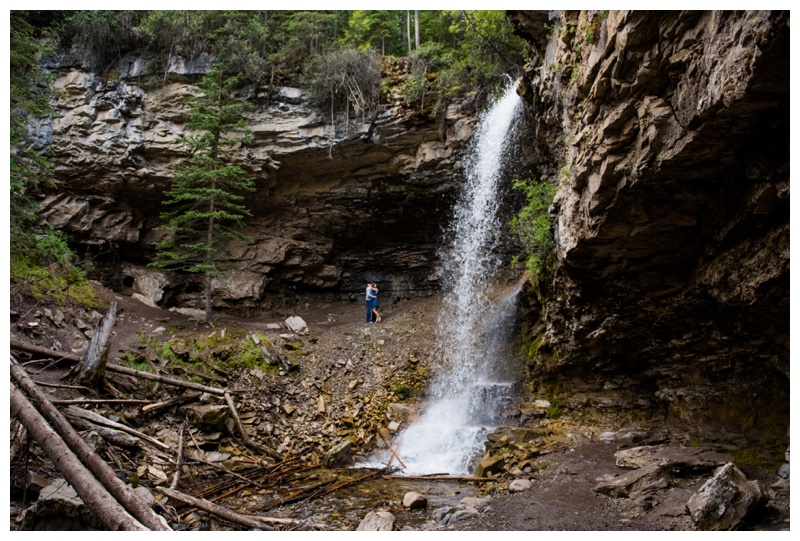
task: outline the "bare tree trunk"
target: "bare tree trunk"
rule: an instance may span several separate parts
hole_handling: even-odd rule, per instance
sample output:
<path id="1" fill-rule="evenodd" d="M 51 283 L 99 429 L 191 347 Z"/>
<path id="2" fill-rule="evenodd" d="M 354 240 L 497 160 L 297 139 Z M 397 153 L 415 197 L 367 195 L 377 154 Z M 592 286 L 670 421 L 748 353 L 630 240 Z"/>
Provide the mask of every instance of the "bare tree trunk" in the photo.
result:
<path id="1" fill-rule="evenodd" d="M 420 43 L 419 19 L 419 11 L 415 9 L 415 47 L 419 49 Z"/>
<path id="2" fill-rule="evenodd" d="M 212 305 L 212 276 L 210 275 L 206 275 L 205 284 L 205 323 L 211 323 Z"/>
<path id="3" fill-rule="evenodd" d="M 117 305 L 113 301 L 107 314 L 100 324 L 96 327 L 88 348 L 84 356 L 77 379 L 80 384 L 92 387 L 99 387 L 104 384 L 106 367 L 108 359 L 110 343 L 111 331 L 114 325 Z"/>
<path id="4" fill-rule="evenodd" d="M 77 433 L 60 411 L 51 404 L 46 396 L 38 388 L 21 365 L 11 358 L 11 373 L 17 383 L 28 395 L 44 418 L 50 423 L 66 444 L 91 471 L 102 485 L 133 515 L 146 526 L 155 531 L 169 531 L 170 529 L 163 518 L 158 515 L 127 485 L 120 480 L 108 464 L 99 457 Z"/>
<path id="5" fill-rule="evenodd" d="M 10 391 L 11 411 L 27 429 L 32 439 L 36 441 L 84 502 L 106 528 L 113 531 L 148 531 L 146 527 L 131 516 L 92 475 L 17 387 L 12 383 Z"/>
<path id="6" fill-rule="evenodd" d="M 407 26 L 406 24 L 407 37 L 408 53 L 410 57 L 412 53 L 412 48 L 410 24 L 411 17 L 410 16 L 410 10 L 407 10 Z"/>

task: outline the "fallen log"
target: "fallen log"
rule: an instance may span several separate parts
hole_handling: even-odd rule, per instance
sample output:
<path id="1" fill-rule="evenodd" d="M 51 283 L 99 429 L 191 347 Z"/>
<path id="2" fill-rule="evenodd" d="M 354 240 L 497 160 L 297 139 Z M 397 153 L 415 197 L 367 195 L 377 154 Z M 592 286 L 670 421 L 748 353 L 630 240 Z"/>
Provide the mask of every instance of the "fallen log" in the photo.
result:
<path id="1" fill-rule="evenodd" d="M 245 516 L 235 512 L 227 508 L 211 502 L 188 495 L 173 489 L 162 487 L 155 488 L 170 498 L 187 504 L 217 516 L 227 521 L 243 526 L 254 529 L 267 530 L 273 530 L 273 528 L 264 522 L 252 516 Z"/>
<path id="2" fill-rule="evenodd" d="M 11 411 L 25 427 L 32 439 L 36 441 L 86 505 L 106 528 L 113 531 L 148 531 L 147 527 L 135 519 L 106 489 L 81 462 L 19 389 L 12 382 L 10 392 Z"/>
<path id="3" fill-rule="evenodd" d="M 481 482 L 491 482 L 499 480 L 495 478 L 468 476 L 456 476 L 434 475 L 405 476 L 401 475 L 389 475 L 387 476 L 383 476 L 384 479 L 413 480 L 441 480 L 458 481 Z"/>
<path id="4" fill-rule="evenodd" d="M 407 467 L 406 466 L 400 458 L 392 447 L 390 442 L 389 441 L 382 432 L 381 433 L 379 429 L 378 433 L 391 452 L 393 457 L 396 458 L 403 468 Z M 388 463 L 387 466 L 388 468 Z"/>
<path id="5" fill-rule="evenodd" d="M 185 381 L 171 377 L 153 374 L 124 367 L 117 365 L 110 365 L 106 368 L 112 372 L 133 376 L 142 379 L 154 381 L 198 391 L 205 392 L 219 396 L 223 396 L 226 391 L 222 389 Z"/>
<path id="6" fill-rule="evenodd" d="M 134 436 L 118 430 L 93 424 L 86 420 L 81 418 L 71 417 L 70 423 L 78 430 L 83 431 L 94 431 L 104 440 L 116 446 L 126 448 L 138 447 L 141 441 Z"/>
<path id="7" fill-rule="evenodd" d="M 86 442 L 80 437 L 61 412 L 50 403 L 46 395 L 39 390 L 28 375 L 24 368 L 11 356 L 11 373 L 17 383 L 27 394 L 36 406 L 40 415 L 49 422 L 68 447 L 93 474 L 97 479 L 113 496 L 124 507 L 143 524 L 154 531 L 170 531 L 169 527 L 164 519 L 153 511 L 130 487 L 120 480 L 110 466 L 90 448 Z"/>
<path id="8" fill-rule="evenodd" d="M 183 437 L 184 427 L 181 427 L 179 435 L 179 444 L 178 448 L 177 457 L 173 479 L 170 485 L 170 489 L 176 489 L 178 485 L 180 477 L 181 469 L 183 464 L 183 460 L 184 452 L 183 454 L 184 439 Z"/>
<path id="9" fill-rule="evenodd" d="M 11 339 L 10 342 L 11 348 L 14 349 L 47 357 L 51 357 L 57 361 L 62 360 L 69 360 L 75 362 L 80 362 L 82 358 L 78 355 L 69 353 L 60 352 L 53 350 L 33 345 L 27 344 Z"/>
<path id="10" fill-rule="evenodd" d="M 133 399 L 72 399 L 70 400 L 51 400 L 50 402 L 55 405 L 66 405 L 89 404 L 98 404 L 102 405 L 109 404 L 151 404 L 151 401 L 147 400 Z"/>
<path id="11" fill-rule="evenodd" d="M 127 433 L 137 437 L 165 451 L 171 451 L 171 447 L 155 438 L 124 425 L 106 418 L 96 413 L 73 406 L 68 406 L 65 411 L 66 417 L 77 417 L 98 425 L 116 429 Z"/>
<path id="12" fill-rule="evenodd" d="M 174 378 L 144 372 L 113 364 L 109 364 L 105 367 L 107 371 L 128 375 L 142 379 L 150 380 L 198 391 L 211 393 L 222 397 L 226 391 L 222 389 L 184 381 Z M 82 358 L 78 355 L 70 354 L 26 344 L 11 339 L 11 348 L 17 350 L 60 359 L 69 360 L 75 362 L 81 362 Z M 236 392 L 230 390 L 226 392 Z"/>

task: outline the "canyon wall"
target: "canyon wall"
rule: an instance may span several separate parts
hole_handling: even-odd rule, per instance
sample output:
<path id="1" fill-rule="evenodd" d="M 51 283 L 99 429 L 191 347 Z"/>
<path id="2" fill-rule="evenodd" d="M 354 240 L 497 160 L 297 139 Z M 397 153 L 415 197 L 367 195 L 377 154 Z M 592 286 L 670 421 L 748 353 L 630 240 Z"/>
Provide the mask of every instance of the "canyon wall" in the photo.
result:
<path id="1" fill-rule="evenodd" d="M 789 12 L 580 12 L 510 11 L 509 17 L 532 51 L 520 89 L 529 109 L 518 165 L 559 186 L 552 210 L 556 267 L 524 296 L 523 332 L 529 354 L 528 391 L 557 400 L 562 407 L 621 426 L 648 420 L 688 441 L 765 442 L 782 454 L 789 438 Z M 254 216 L 246 232 L 256 240 L 252 245 L 231 245 L 228 256 L 237 271 L 215 281 L 214 307 L 243 313 L 273 307 L 291 291 L 329 292 L 360 299 L 366 279 L 377 279 L 396 295 L 421 294 L 439 289 L 436 254 L 460 179 L 460 158 L 475 125 L 474 115 L 453 105 L 436 121 L 390 90 L 403 78 L 402 68 L 383 66 L 390 91 L 378 116 L 331 127 L 330 119 L 309 105 L 300 88 L 242 88 L 240 96 L 256 105 L 248 117 L 256 142 L 239 153 L 236 161 L 256 177 L 259 190 L 247 199 Z M 57 66 L 57 117 L 38 126 L 39 143 L 51 155 L 56 181 L 42 200 L 41 220 L 65 231 L 104 284 L 161 305 L 200 305 L 200 283 L 148 269 L 171 166 L 185 157 L 175 140 L 184 133 L 191 87 L 209 67 L 208 57 L 189 62 L 176 58 L 165 74 L 146 74 L 141 58 L 125 58 L 107 75 L 65 66 Z"/>
<path id="2" fill-rule="evenodd" d="M 591 415 L 615 414 L 620 422 L 655 418 L 665 429 L 684 434 L 687 441 L 768 442 L 782 453 L 788 441 L 789 388 L 789 12 L 509 12 L 517 32 L 530 42 L 533 58 L 522 86 L 537 133 L 530 143 L 538 157 L 538 176 L 560 185 L 551 210 L 557 262 L 552 276 L 539 283 L 540 299 L 531 301 L 527 324 L 532 380 L 553 392 L 556 380 L 565 404 Z"/>
<path id="3" fill-rule="evenodd" d="M 236 162 L 256 178 L 258 191 L 246 198 L 253 215 L 245 232 L 255 240 L 252 244 L 231 244 L 226 256 L 234 271 L 214 280 L 214 306 L 222 310 L 245 312 L 268 308 L 292 291 L 329 291 L 361 296 L 367 279 L 376 279 L 395 296 L 412 296 L 438 290 L 436 252 L 458 182 L 458 157 L 473 130 L 475 118 L 453 105 L 436 118 L 403 101 L 399 88 L 405 76 L 402 62 L 385 61 L 383 68 L 389 91 L 378 114 L 370 118 L 337 119 L 335 129 L 330 119 L 310 104 L 301 87 L 241 88 L 239 96 L 255 105 L 247 117 L 255 141 L 235 155 Z M 165 74 L 147 74 L 142 59 L 134 56 L 122 60 L 107 74 L 95 74 L 67 65 L 56 65 L 55 118 L 37 126 L 38 144 L 46 148 L 54 167 L 55 182 L 41 201 L 40 220 L 66 232 L 91 268 L 92 275 L 118 291 L 136 293 L 161 306 L 201 305 L 199 280 L 148 269 L 161 219 L 163 193 L 172 174 L 171 167 L 187 157 L 177 140 L 185 131 L 192 86 L 211 66 L 206 56 L 190 62 L 175 58 Z"/>

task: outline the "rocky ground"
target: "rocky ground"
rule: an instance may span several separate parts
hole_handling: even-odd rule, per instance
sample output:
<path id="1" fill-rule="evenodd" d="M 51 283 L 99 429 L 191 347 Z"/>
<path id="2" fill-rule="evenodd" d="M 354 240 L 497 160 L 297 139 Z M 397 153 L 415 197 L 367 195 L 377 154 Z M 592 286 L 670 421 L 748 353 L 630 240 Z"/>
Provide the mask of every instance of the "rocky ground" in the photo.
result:
<path id="1" fill-rule="evenodd" d="M 230 372 L 218 367 L 214 375 L 189 362 L 170 374 L 180 378 L 206 372 L 205 384 L 233 389 L 244 425 L 260 444 L 309 461 L 329 461 L 328 450 L 347 439 L 351 444 L 350 459 L 371 450 L 409 421 L 422 394 L 432 365 L 430 355 L 439 303 L 438 296 L 403 300 L 384 307 L 382 324 L 365 325 L 363 302 L 309 299 L 258 318 L 215 317 L 213 327 L 200 323 L 195 315 L 167 311 L 145 305 L 135 299 L 98 287 L 102 298 L 119 306 L 111 349 L 113 361 L 138 360 L 166 372 L 168 368 L 157 345 L 169 344 L 175 355 L 185 358 L 202 345 L 218 352 L 254 337 L 288 359 L 291 367 L 260 365 Z M 671 449 L 669 437 L 648 429 L 639 432 L 578 425 L 566 413 L 557 419 L 516 417 L 510 422 L 536 427 L 535 444 L 514 441 L 514 432 L 498 433 L 491 442 L 492 452 L 506 457 L 505 466 L 497 470 L 498 481 L 482 484 L 479 490 L 486 499 L 480 505 L 404 511 L 399 501 L 390 507 L 398 516 L 395 529 L 402 529 L 413 512 L 415 528 L 429 530 L 671 530 L 682 531 L 698 529 L 686 509 L 687 500 L 713 475 L 713 466 L 685 466 L 686 459 L 672 460 L 672 474 L 619 483 L 633 468 L 619 466 L 614 454 L 644 445 Z M 82 312 L 34 302 L 11 294 L 11 339 L 65 352 L 82 352 L 106 305 Z M 769 504 L 737 528 L 765 531 L 789 530 L 789 481 L 769 472 L 744 469 L 749 479 L 758 479 L 770 496 Z M 116 409 L 115 416 L 167 442 L 174 443 L 181 417 L 178 410 L 143 416 L 130 406 Z M 216 452 L 221 464 L 233 464 L 248 454 L 235 445 L 213 445 L 215 438 L 206 431 L 195 432 L 208 460 Z M 138 468 L 142 485 L 164 485 L 169 468 L 154 462 L 147 468 Z M 58 385 L 67 368 L 55 367 L 35 373 L 37 381 Z M 291 333 L 284 323 L 289 316 L 299 316 L 308 324 L 308 332 Z M 110 379 L 121 391 L 141 395 L 141 387 L 112 374 Z M 80 390 L 61 387 L 45 387 L 52 397 L 76 398 Z M 178 391 L 150 385 L 148 398 L 154 400 L 176 395 Z M 12 526 L 24 514 L 17 498 L 12 497 Z M 42 462 L 34 462 L 34 469 L 41 474 L 54 472 Z"/>

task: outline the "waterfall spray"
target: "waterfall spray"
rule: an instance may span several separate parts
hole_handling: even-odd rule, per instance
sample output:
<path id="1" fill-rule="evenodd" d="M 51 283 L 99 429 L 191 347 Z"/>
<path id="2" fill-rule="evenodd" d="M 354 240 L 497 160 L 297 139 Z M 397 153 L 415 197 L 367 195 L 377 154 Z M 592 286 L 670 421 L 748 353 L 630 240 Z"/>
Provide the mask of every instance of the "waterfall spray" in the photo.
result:
<path id="1" fill-rule="evenodd" d="M 453 240 L 441 256 L 445 295 L 436 334 L 436 348 L 439 364 L 421 415 L 396 438 L 408 474 L 434 473 L 469 474 L 473 458 L 482 446 L 486 433 L 499 422 L 503 403 L 508 400 L 511 383 L 502 379 L 503 347 L 508 341 L 508 331 L 518 288 L 499 299 L 490 300 L 487 294 L 500 262 L 493 252 L 506 226 L 498 223 L 498 185 L 502 178 L 503 159 L 507 157 L 517 122 L 521 102 L 514 83 L 482 116 L 465 161 L 465 184 L 456 208 L 450 233 Z"/>

